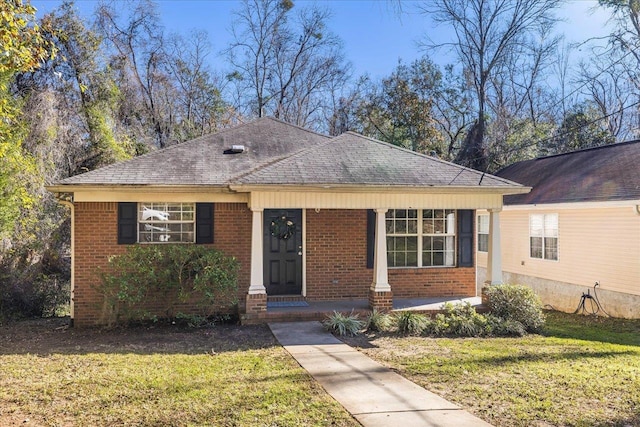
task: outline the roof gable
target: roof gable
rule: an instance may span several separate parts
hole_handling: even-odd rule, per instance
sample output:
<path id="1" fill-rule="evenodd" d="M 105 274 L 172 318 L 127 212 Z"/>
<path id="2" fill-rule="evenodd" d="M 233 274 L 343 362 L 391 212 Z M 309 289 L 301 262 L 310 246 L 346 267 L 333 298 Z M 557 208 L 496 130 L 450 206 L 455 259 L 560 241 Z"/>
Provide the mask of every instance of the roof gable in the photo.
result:
<path id="1" fill-rule="evenodd" d="M 640 200 L 640 141 L 630 141 L 562 154 L 515 163 L 497 172 L 498 176 L 524 184 L 534 188 L 530 193 L 509 196 L 505 196 L 505 205 L 562 203 L 594 201 Z"/>
<path id="2" fill-rule="evenodd" d="M 239 184 L 256 185 L 340 185 L 442 187 L 510 187 L 518 184 L 487 174 L 405 149 L 351 132 L 347 132 L 322 144 L 311 147 L 296 154 L 260 168 L 236 180 Z"/>

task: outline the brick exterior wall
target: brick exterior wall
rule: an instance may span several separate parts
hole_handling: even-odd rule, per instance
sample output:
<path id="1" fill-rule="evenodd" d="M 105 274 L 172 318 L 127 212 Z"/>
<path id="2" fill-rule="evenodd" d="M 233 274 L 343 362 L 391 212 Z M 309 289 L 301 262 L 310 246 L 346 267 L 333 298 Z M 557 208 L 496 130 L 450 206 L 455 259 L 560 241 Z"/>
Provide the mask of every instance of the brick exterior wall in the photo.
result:
<path id="1" fill-rule="evenodd" d="M 85 326 L 97 324 L 100 319 L 102 311 L 102 299 L 94 288 L 99 282 L 96 269 L 106 267 L 110 256 L 125 252 L 126 246 L 117 244 L 117 203 L 91 202 L 89 203 L 75 203 L 75 227 L 74 234 L 75 238 L 74 257 L 75 276 L 74 281 L 75 288 L 73 297 L 74 303 L 74 324 L 78 326 Z"/>
<path id="2" fill-rule="evenodd" d="M 318 213 L 307 209 L 306 222 L 307 300 L 370 299 L 369 290 L 373 276 L 373 270 L 366 268 L 367 234 L 365 210 L 322 210 Z M 475 267 L 469 268 L 423 268 L 389 269 L 389 280 L 394 298 L 406 298 L 452 296 L 475 296 Z"/>
<path id="3" fill-rule="evenodd" d="M 306 295 L 308 300 L 335 300 L 347 298 L 356 299 L 367 299 L 374 271 L 366 268 L 367 256 L 367 241 L 366 228 L 367 216 L 365 210 L 333 210 L 323 209 L 319 212 L 309 209 L 306 214 Z"/>
<path id="4" fill-rule="evenodd" d="M 309 209 L 306 214 L 306 297 L 311 300 L 369 299 L 373 270 L 366 268 L 367 241 L 366 210 L 335 210 L 323 209 L 319 212 Z M 117 203 L 89 202 L 77 202 L 75 206 L 75 287 L 74 297 L 75 313 L 74 323 L 78 326 L 90 326 L 99 322 L 102 312 L 102 300 L 94 288 L 99 282 L 97 268 L 106 266 L 110 256 L 123 253 L 128 245 L 117 245 Z M 389 280 L 394 298 L 405 298 L 447 296 L 475 296 L 475 268 L 409 268 L 411 269 L 389 269 Z M 239 262 L 238 301 L 240 314 L 245 311 L 250 278 L 251 224 L 252 213 L 245 204 L 231 203 L 216 203 L 214 209 L 214 247 L 223 251 L 228 255 L 236 257 Z M 151 311 L 167 306 L 162 300 L 154 304 L 150 302 L 147 308 Z M 185 305 L 179 308 L 187 313 L 190 307 Z M 255 300 L 258 305 L 264 302 Z"/>
<path id="5" fill-rule="evenodd" d="M 110 256 L 125 253 L 127 245 L 117 245 L 117 202 L 77 202 L 75 206 L 75 246 L 74 251 L 75 259 L 74 324 L 78 326 L 91 326 L 100 322 L 102 314 L 102 300 L 94 287 L 99 284 L 98 269 L 106 267 Z M 249 285 L 251 234 L 251 212 L 245 204 L 215 203 L 214 210 L 214 247 L 237 259 L 239 263 L 238 292 L 238 302 L 240 309 L 244 310 L 245 298 Z M 165 301 L 154 299 L 144 306 L 152 313 L 162 317 L 166 305 Z M 183 304 L 175 308 L 184 312 L 196 311 L 195 305 Z M 229 312 L 229 308 L 221 309 Z"/>
<path id="6" fill-rule="evenodd" d="M 470 297 L 476 295 L 475 276 L 475 267 L 468 268 L 425 268 L 389 269 L 389 281 L 395 298 L 411 298 L 430 297 L 451 296 Z"/>

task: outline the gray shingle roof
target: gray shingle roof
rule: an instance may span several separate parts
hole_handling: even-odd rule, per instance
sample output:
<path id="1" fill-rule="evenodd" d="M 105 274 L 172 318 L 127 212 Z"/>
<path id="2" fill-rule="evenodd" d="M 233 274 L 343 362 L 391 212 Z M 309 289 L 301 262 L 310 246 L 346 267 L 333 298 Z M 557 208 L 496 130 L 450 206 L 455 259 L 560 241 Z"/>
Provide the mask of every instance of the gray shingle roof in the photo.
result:
<path id="1" fill-rule="evenodd" d="M 530 193 L 504 197 L 506 205 L 529 204 L 540 204 L 597 201 L 636 200 L 640 199 L 640 141 L 630 141 L 552 156 L 515 163 L 498 172 L 498 176 L 534 187 Z"/>
<path id="2" fill-rule="evenodd" d="M 375 186 L 456 187 L 477 186 L 494 187 L 513 186 L 518 184 L 480 172 L 404 149 L 351 132 L 348 132 L 340 136 L 258 169 L 236 180 L 239 184 L 270 185 L 366 185 Z"/>
<path id="3" fill-rule="evenodd" d="M 57 186 L 96 185 L 225 186 L 238 185 L 314 185 L 436 187 L 498 187 L 511 190 L 523 187 L 510 181 L 397 147 L 350 132 L 332 138 L 270 118 L 263 118 L 258 120 L 135 158 L 63 180 Z M 249 151 L 239 154 L 224 154 L 233 145 L 244 145 Z"/>
<path id="4" fill-rule="evenodd" d="M 262 165 L 295 153 L 326 141 L 329 137 L 270 118 L 263 118 L 254 121 L 147 154 L 124 162 L 117 163 L 63 180 L 59 184 L 73 184 L 172 185 L 226 185 L 230 179 Z M 224 154 L 234 144 L 244 145 L 249 151 L 241 154 Z"/>

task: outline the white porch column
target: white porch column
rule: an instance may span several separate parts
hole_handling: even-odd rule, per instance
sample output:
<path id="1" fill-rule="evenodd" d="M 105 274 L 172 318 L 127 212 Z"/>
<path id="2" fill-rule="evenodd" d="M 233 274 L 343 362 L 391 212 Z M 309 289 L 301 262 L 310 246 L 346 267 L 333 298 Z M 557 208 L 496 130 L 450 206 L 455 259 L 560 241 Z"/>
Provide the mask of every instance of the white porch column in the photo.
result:
<path id="1" fill-rule="evenodd" d="M 499 215 L 500 209 L 489 210 L 489 232 L 488 255 L 487 267 L 486 284 L 493 285 L 502 284 L 503 282 L 502 274 L 501 251 L 500 219 Z"/>
<path id="2" fill-rule="evenodd" d="M 248 292 L 249 295 L 262 294 L 266 294 L 266 290 L 263 281 L 263 259 L 264 255 L 263 250 L 263 209 L 252 209 L 252 227 L 251 250 L 251 265 L 250 286 Z"/>
<path id="3" fill-rule="evenodd" d="M 371 290 L 375 292 L 390 292 L 391 288 L 388 282 L 387 254 L 386 233 L 386 217 L 385 215 L 388 209 L 375 209 L 376 216 L 375 231 L 374 267 L 374 272 L 373 281 L 371 285 Z"/>

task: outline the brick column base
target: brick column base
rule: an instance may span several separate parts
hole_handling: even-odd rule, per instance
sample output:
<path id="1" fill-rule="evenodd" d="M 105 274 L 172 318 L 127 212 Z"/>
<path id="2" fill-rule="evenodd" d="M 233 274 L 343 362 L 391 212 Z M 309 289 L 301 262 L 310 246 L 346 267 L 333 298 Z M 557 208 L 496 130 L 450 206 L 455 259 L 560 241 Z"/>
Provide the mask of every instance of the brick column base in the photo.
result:
<path id="1" fill-rule="evenodd" d="M 390 311 L 393 307 L 393 299 L 392 292 L 377 292 L 371 289 L 369 291 L 369 305 L 372 310 L 375 309 L 382 312 Z"/>
<path id="2" fill-rule="evenodd" d="M 481 290 L 481 301 L 483 305 L 488 306 L 489 304 L 489 295 L 487 294 L 487 290 L 490 285 L 491 287 L 490 283 L 485 282 L 485 283 Z"/>
<path id="3" fill-rule="evenodd" d="M 247 294 L 246 299 L 246 306 L 245 311 L 247 314 L 265 312 L 267 309 L 267 294 Z"/>

